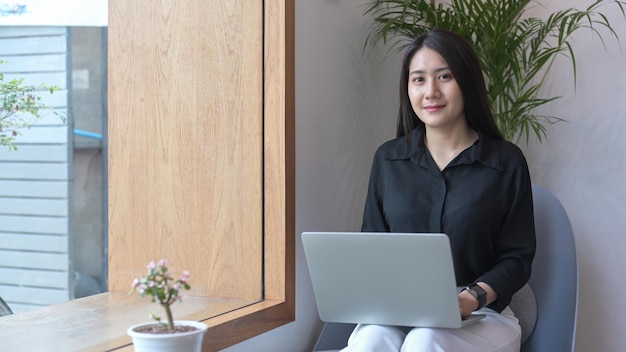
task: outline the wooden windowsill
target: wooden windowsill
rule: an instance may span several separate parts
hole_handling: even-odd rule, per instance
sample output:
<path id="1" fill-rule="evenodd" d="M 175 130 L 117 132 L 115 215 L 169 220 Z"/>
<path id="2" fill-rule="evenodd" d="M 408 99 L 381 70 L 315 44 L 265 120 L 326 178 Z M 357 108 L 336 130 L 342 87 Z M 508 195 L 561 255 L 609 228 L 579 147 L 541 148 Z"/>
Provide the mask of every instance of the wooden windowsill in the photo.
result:
<path id="1" fill-rule="evenodd" d="M 131 340 L 125 330 L 131 325 L 150 321 L 148 314 L 152 311 L 162 316 L 161 308 L 149 299 L 121 292 L 113 292 L 100 294 L 26 312 L 14 314 L 0 318 L 0 339 L 3 351 L 133 351 Z M 185 296 L 182 303 L 176 303 L 173 307 L 175 319 L 203 321 L 209 325 L 209 331 L 206 336 L 203 351 L 210 351 L 228 346 L 248 338 L 245 333 L 238 336 L 236 325 L 244 329 L 247 324 L 241 322 L 260 313 L 266 319 L 268 313 L 275 318 L 273 328 L 285 323 L 290 319 L 281 317 L 275 310 L 282 311 L 283 302 L 268 300 L 260 302 L 229 299 L 216 299 L 203 297 Z M 224 327 L 230 331 L 230 335 L 224 336 Z"/>

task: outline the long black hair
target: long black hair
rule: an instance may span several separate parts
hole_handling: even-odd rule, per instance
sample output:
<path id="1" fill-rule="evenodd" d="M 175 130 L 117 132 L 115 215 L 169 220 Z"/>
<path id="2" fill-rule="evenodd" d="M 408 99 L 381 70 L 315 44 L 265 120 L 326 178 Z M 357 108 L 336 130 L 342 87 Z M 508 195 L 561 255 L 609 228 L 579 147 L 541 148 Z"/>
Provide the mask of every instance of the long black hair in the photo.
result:
<path id="1" fill-rule="evenodd" d="M 469 127 L 496 140 L 502 140 L 503 136 L 494 120 L 479 59 L 470 44 L 458 34 L 445 29 L 433 29 L 415 38 L 411 44 L 407 47 L 403 61 L 400 82 L 400 104 L 397 128 L 397 137 L 406 136 L 410 146 L 412 131 L 416 128 L 425 128 L 424 124 L 418 117 L 412 107 L 408 94 L 408 87 L 410 63 L 416 52 L 425 47 L 437 52 L 446 62 L 461 90 L 464 101 L 464 111 Z"/>

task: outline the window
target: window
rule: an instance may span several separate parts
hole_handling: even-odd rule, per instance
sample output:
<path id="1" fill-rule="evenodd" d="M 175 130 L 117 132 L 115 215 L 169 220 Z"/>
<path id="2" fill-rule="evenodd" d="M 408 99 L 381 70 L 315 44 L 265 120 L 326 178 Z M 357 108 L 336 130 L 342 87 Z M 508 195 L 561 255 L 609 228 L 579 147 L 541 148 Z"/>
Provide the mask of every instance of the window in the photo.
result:
<path id="1" fill-rule="evenodd" d="M 189 269 L 192 274 L 193 295 L 175 309 L 175 314 L 184 319 L 197 319 L 210 324 L 205 350 L 221 349 L 289 322 L 295 318 L 294 207 L 294 162 L 293 1 L 266 1 L 261 5 L 240 0 L 229 2 L 218 1 L 198 2 L 180 2 L 155 7 L 150 0 L 135 1 L 110 0 L 108 36 L 108 182 L 109 292 L 46 307 L 25 315 L 2 317 L 0 337 L 7 348 L 36 349 L 44 340 L 50 349 L 69 350 L 78 346 L 95 350 L 130 351 L 130 338 L 124 333 L 129 322 L 144 318 L 153 305 L 149 300 L 127 295 L 130 282 L 137 272 L 144 272 L 147 260 L 166 256 L 175 270 Z M 20 332 L 26 327 L 37 334 L 25 337 Z M 72 331 L 73 327 L 83 329 L 80 335 Z"/>
<path id="2" fill-rule="evenodd" d="M 293 3 L 276 1 L 254 4 L 241 0 L 225 4 L 219 1 L 209 2 L 200 9 L 185 3 L 177 3 L 176 10 L 155 7 L 147 0 L 130 3 L 118 0 L 109 2 L 109 156 L 109 291 L 127 291 L 130 278 L 142 271 L 149 259 L 166 256 L 172 264 L 191 271 L 194 282 L 192 294 L 219 299 L 240 299 L 253 304 L 226 315 L 240 317 L 237 325 L 225 322 L 219 325 L 226 329 L 241 326 L 236 334 L 222 334 L 219 327 L 211 329 L 216 337 L 228 335 L 243 339 L 293 319 L 294 279 L 294 222 L 293 59 Z"/>

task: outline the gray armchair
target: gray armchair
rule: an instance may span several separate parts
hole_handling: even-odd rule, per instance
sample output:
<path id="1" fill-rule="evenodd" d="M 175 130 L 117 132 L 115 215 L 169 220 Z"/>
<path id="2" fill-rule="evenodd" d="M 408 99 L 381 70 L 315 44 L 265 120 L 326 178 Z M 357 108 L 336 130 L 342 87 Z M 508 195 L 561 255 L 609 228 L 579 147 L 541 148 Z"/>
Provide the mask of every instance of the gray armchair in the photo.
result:
<path id="1" fill-rule="evenodd" d="M 533 265 L 532 275 L 528 284 L 514 295 L 511 308 L 519 318 L 522 329 L 522 352 L 574 351 L 578 296 L 578 268 L 574 237 L 568 217 L 559 200 L 549 191 L 538 185 L 533 185 L 534 212 L 537 241 L 537 250 Z M 354 324 L 326 323 L 315 346 L 314 351 L 337 351 L 344 347 L 350 334 L 354 328 Z"/>

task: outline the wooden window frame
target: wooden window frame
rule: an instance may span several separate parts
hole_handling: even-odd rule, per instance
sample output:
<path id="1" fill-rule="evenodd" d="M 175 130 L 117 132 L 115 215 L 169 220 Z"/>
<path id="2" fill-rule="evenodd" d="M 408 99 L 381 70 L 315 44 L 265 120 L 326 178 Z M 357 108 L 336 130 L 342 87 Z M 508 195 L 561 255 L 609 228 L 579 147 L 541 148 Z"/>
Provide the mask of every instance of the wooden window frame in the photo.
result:
<path id="1" fill-rule="evenodd" d="M 264 299 L 259 302 L 204 321 L 210 326 L 204 341 L 203 351 L 215 351 L 223 349 L 293 321 L 295 317 L 295 122 L 294 39 L 294 0 L 269 0 L 265 2 L 264 15 L 264 190 L 265 194 L 264 211 L 265 222 L 263 267 L 264 271 Z"/>
<path id="2" fill-rule="evenodd" d="M 295 136 L 294 51 L 294 0 L 278 1 L 265 1 L 264 44 L 265 79 L 264 88 L 265 99 L 264 110 L 264 136 L 265 202 L 264 206 L 265 224 L 264 251 L 264 290 L 265 296 L 263 301 L 205 321 L 211 326 L 204 340 L 211 343 L 203 349 L 222 349 L 263 333 L 295 320 Z"/>
<path id="3" fill-rule="evenodd" d="M 295 319 L 295 107 L 294 54 L 294 0 L 266 0 L 264 10 L 264 190 L 265 197 L 264 208 L 265 221 L 263 266 L 264 274 L 263 286 L 264 297 L 262 301 L 204 321 L 210 326 L 204 341 L 203 351 L 214 351 L 223 349 L 288 323 Z"/>
<path id="4" fill-rule="evenodd" d="M 185 304 L 179 306 L 182 319 L 193 319 L 207 323 L 210 327 L 204 340 L 203 351 L 218 351 L 295 320 L 295 115 L 294 82 L 294 0 L 265 0 L 264 5 L 264 104 L 263 108 L 264 120 L 264 193 L 263 300 L 240 307 L 236 301 L 206 297 L 188 297 Z M 44 345 L 51 349 L 67 351 L 86 350 L 111 351 L 133 351 L 130 339 L 126 334 L 129 322 L 145 318 L 147 312 L 154 308 L 151 301 L 126 292 L 112 291 L 0 318 L 0 339 L 6 349 L 35 350 Z M 223 313 L 222 307 L 231 307 L 231 311 Z"/>

